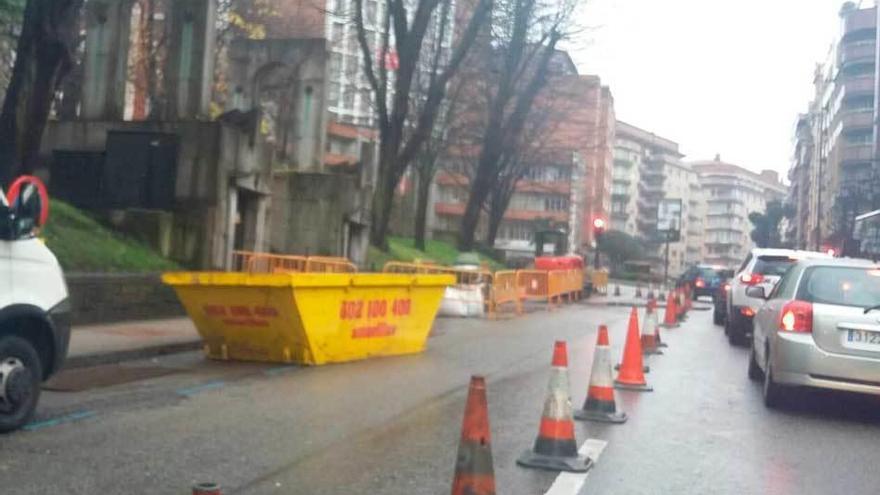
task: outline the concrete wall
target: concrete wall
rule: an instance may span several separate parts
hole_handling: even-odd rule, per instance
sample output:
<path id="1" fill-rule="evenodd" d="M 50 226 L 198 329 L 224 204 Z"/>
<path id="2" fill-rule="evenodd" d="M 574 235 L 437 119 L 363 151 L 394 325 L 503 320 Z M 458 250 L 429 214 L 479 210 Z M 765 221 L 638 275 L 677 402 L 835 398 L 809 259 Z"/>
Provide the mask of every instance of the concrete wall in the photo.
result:
<path id="1" fill-rule="evenodd" d="M 76 325 L 96 323 L 107 323 L 119 321 L 166 318 L 180 316 L 184 316 L 185 312 L 172 289 L 162 283 L 158 274 L 79 274 L 71 273 L 66 275 L 72 310 L 72 323 Z"/>
<path id="2" fill-rule="evenodd" d="M 230 86 L 229 102 L 238 110 L 247 111 L 262 106 L 264 93 L 270 89 L 276 97 L 272 103 L 277 109 L 276 140 L 277 155 L 283 167 L 297 170 L 320 171 L 323 166 L 323 154 L 325 147 L 327 118 L 325 88 L 327 52 L 325 39 L 278 39 L 256 40 L 237 39 L 231 43 L 229 60 Z M 279 85 L 287 91 L 283 94 L 277 91 Z"/>
<path id="3" fill-rule="evenodd" d="M 179 137 L 175 190 L 170 254 L 172 259 L 195 268 L 218 269 L 228 267 L 233 247 L 234 220 L 237 212 L 234 198 L 238 190 L 249 191 L 263 199 L 253 204 L 258 214 L 250 217 L 257 222 L 249 226 L 251 244 L 244 247 L 252 251 L 265 248 L 264 222 L 259 223 L 260 215 L 265 216 L 266 202 L 270 191 L 269 164 L 258 137 L 237 127 L 218 122 L 204 122 L 191 120 L 170 122 L 84 122 L 78 121 L 50 122 L 43 139 L 41 153 L 47 166 L 51 163 L 53 150 L 82 150 L 99 151 L 105 149 L 108 131 L 137 131 L 174 133 Z"/>
<path id="4" fill-rule="evenodd" d="M 272 198 L 270 251 L 280 253 L 344 256 L 349 256 L 357 265 L 365 261 L 365 241 L 368 229 L 359 227 L 363 212 L 361 194 L 358 189 L 356 177 L 334 174 L 289 172 L 276 174 Z"/>

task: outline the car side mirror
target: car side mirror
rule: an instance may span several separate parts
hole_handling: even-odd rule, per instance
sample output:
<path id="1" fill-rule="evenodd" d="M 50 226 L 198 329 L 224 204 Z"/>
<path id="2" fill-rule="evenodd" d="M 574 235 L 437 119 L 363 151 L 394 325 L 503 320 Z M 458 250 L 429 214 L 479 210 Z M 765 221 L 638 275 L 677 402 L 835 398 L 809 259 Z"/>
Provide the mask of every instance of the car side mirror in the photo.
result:
<path id="1" fill-rule="evenodd" d="M 746 295 L 750 297 L 763 299 L 767 299 L 767 295 L 764 287 L 760 286 L 754 286 L 752 287 L 748 287 L 746 291 Z"/>

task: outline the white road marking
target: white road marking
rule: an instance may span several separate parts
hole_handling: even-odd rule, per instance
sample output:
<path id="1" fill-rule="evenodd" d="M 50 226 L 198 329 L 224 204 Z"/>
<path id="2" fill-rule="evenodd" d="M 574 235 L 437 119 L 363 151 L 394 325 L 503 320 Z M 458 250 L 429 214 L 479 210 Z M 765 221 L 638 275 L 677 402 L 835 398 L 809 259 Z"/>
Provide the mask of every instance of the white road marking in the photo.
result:
<path id="1" fill-rule="evenodd" d="M 587 439 L 581 446 L 578 451 L 580 455 L 584 455 L 592 459 L 595 466 L 585 473 L 576 473 L 564 472 L 560 473 L 545 495 L 577 495 L 582 489 L 589 474 L 595 467 L 602 452 L 607 445 L 606 441 L 598 439 Z"/>

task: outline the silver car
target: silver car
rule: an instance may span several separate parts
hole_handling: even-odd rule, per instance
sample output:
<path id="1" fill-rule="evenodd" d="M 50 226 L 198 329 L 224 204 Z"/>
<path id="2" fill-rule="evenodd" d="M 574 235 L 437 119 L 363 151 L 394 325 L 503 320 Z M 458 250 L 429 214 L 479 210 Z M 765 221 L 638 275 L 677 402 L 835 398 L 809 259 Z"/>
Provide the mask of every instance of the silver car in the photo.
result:
<path id="1" fill-rule="evenodd" d="M 880 394 L 880 265 L 865 260 L 847 259 L 811 259 L 799 261 L 791 267 L 768 294 L 762 286 L 748 287 L 748 296 L 767 299 L 754 316 L 754 330 L 748 374 L 753 381 L 763 379 L 764 403 L 771 408 L 777 406 L 786 386 L 806 386 L 874 394 Z"/>

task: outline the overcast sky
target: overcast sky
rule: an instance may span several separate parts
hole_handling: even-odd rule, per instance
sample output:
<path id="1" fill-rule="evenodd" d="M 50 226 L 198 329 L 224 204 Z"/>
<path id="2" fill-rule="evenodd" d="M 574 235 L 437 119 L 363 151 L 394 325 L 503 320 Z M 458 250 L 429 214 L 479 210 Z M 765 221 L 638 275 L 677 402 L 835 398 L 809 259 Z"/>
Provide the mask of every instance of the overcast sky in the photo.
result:
<path id="1" fill-rule="evenodd" d="M 582 74 L 597 74 L 613 90 L 617 118 L 678 142 L 687 160 L 710 159 L 719 152 L 723 160 L 757 171 L 764 168 L 778 170 L 783 177 L 790 166 L 793 128 L 797 114 L 804 111 L 812 95 L 812 75 L 816 63 L 824 60 L 841 27 L 838 13 L 843 0 L 589 0 L 577 17 L 586 30 L 568 49 Z M 874 5 L 874 0 L 862 0 L 864 6 Z"/>

